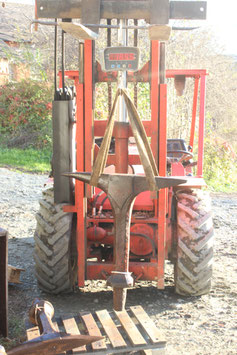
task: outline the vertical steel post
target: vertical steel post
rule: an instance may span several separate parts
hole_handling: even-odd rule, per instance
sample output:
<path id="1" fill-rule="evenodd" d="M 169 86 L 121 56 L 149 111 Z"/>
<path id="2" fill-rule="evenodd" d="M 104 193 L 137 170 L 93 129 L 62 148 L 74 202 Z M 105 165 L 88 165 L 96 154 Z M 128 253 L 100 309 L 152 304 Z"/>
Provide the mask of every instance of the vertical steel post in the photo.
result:
<path id="1" fill-rule="evenodd" d="M 167 201 L 167 189 L 163 189 L 159 191 L 158 204 L 158 259 L 157 282 L 157 289 L 164 289 L 164 270 L 165 254 L 166 232 L 166 223 Z M 159 159 L 158 170 L 160 176 L 166 176 L 166 167 L 167 145 L 167 84 L 160 84 L 160 89 L 159 102 L 160 106 L 159 113 L 159 126 L 158 130 L 159 134 Z"/>
<path id="2" fill-rule="evenodd" d="M 85 251 L 86 249 L 85 245 L 86 243 L 85 220 L 85 199 L 85 190 L 84 183 L 80 181 L 76 180 L 75 185 L 75 204 L 77 216 L 76 239 L 77 250 L 78 260 L 78 286 L 83 288 L 85 279 L 86 259 Z M 84 44 L 80 42 L 79 74 L 79 78 L 75 82 L 77 95 L 76 100 L 77 109 L 77 113 L 76 122 L 77 120 L 76 129 L 77 158 L 76 163 L 77 171 L 85 171 L 85 164 L 84 160 L 85 152 L 84 144 L 85 146 L 84 125 Z"/>
<path id="3" fill-rule="evenodd" d="M 195 78 L 194 89 L 193 103 L 192 114 L 191 131 L 190 135 L 190 139 L 189 144 L 191 148 L 191 152 L 193 152 L 194 141 L 195 131 L 196 118 L 197 108 L 198 93 L 199 83 L 199 77 L 197 77 Z"/>
<path id="4" fill-rule="evenodd" d="M 166 134 L 167 124 L 166 120 L 167 100 L 167 91 L 166 84 L 160 84 L 160 80 L 165 81 L 164 72 L 164 61 L 159 61 L 161 56 L 164 51 L 164 47 L 162 47 L 158 41 L 151 41 L 151 122 L 152 126 L 151 143 L 151 147 L 161 176 L 166 176 L 166 147 L 167 141 Z M 157 238 L 158 242 L 157 248 L 158 250 L 157 273 L 157 286 L 160 290 L 164 288 L 164 269 L 165 247 L 166 223 L 166 205 L 167 191 L 164 189 L 159 192 L 159 196 L 158 200 L 154 201 L 155 205 L 155 214 L 158 219 L 158 234 Z M 163 73 L 159 73 L 161 69 Z"/>
<path id="5" fill-rule="evenodd" d="M 8 277 L 7 273 L 8 267 L 8 238 L 7 231 L 4 230 L 0 228 L 0 332 L 4 337 L 8 337 Z"/>
<path id="6" fill-rule="evenodd" d="M 200 86 L 200 101 L 199 120 L 199 132 L 198 149 L 198 153 L 197 172 L 197 176 L 202 177 L 203 175 L 203 169 L 204 149 L 204 139 L 205 119 L 205 99 L 206 83 L 206 79 L 205 75 L 201 75 Z"/>
<path id="7" fill-rule="evenodd" d="M 158 128 L 159 106 L 159 58 L 160 54 L 159 49 L 159 42 L 154 40 L 152 41 L 151 42 L 151 129 L 151 147 L 155 160 L 155 161 L 158 166 Z"/>
<path id="8" fill-rule="evenodd" d="M 93 113 L 93 40 L 85 40 L 84 49 L 84 117 L 85 123 L 84 121 L 85 126 L 84 130 L 85 138 L 85 171 L 90 172 L 93 164 L 93 150 L 94 152 L 93 137 L 94 120 Z M 91 197 L 91 187 L 88 185 L 86 188 L 86 197 Z"/>
<path id="9" fill-rule="evenodd" d="M 128 135 L 129 125 L 127 115 L 127 110 L 125 102 L 123 96 L 119 96 L 118 118 L 118 122 L 116 122 L 116 128 L 115 133 L 116 131 L 115 142 L 115 169 L 116 173 L 128 173 Z M 123 46 L 127 46 L 127 29 L 121 28 L 126 25 L 127 21 L 125 20 L 120 20 L 121 27 L 118 32 L 118 39 L 119 45 Z M 122 88 L 127 88 L 127 72 L 123 71 L 118 73 L 119 81 L 118 86 Z"/>

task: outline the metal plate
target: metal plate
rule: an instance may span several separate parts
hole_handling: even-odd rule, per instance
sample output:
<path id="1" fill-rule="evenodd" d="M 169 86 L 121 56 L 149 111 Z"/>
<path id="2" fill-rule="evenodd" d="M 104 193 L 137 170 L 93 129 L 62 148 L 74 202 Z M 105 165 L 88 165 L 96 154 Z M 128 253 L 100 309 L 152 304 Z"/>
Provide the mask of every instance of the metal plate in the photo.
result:
<path id="1" fill-rule="evenodd" d="M 139 19 L 145 19 L 150 21 L 151 17 L 151 12 L 150 1 L 138 0 L 140 1 L 129 0 L 125 1 L 109 0 L 101 0 L 100 17 L 106 19 L 121 18 L 130 19 L 128 18 Z M 53 0 L 37 0 L 37 16 L 40 18 L 82 18 L 82 0 L 69 0 L 65 1 Z M 169 19 L 206 19 L 206 1 L 170 1 L 169 6 L 170 6 L 169 13 L 170 11 Z M 162 15 L 160 20 L 159 15 L 156 19 L 156 24 L 163 24 L 164 19 L 164 15 Z M 203 11 L 199 10 L 203 7 Z"/>
<path id="2" fill-rule="evenodd" d="M 103 70 L 106 71 L 136 71 L 138 70 L 139 62 L 139 49 L 136 47 L 108 47 L 103 51 L 102 66 Z"/>

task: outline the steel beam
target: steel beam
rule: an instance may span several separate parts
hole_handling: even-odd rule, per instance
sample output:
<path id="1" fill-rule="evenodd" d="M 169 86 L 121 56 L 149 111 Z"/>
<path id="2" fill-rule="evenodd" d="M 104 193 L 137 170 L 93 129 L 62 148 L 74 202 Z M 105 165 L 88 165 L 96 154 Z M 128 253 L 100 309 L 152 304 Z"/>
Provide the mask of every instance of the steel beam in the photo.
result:
<path id="1" fill-rule="evenodd" d="M 100 9 L 100 14 L 101 18 L 108 19 L 118 18 L 123 19 L 145 19 L 149 22 L 160 24 L 164 24 L 164 18 L 177 19 L 206 19 L 206 11 L 207 1 L 169 1 L 169 8 L 165 6 L 166 10 L 156 14 L 155 19 L 153 15 L 155 1 L 140 1 L 129 0 L 125 1 L 107 0 L 101 0 Z M 37 14 L 38 18 L 82 18 L 82 0 L 37 0 Z M 169 16 L 167 13 L 169 9 Z M 161 0 L 163 4 L 164 0 Z"/>
<path id="2" fill-rule="evenodd" d="M 131 217 L 134 200 L 138 194 L 149 189 L 149 186 L 145 176 L 124 174 L 115 174 L 111 175 L 107 174 L 102 174 L 99 177 L 97 186 L 106 193 L 111 204 L 114 217 L 115 238 L 114 251 L 115 270 L 106 282 L 113 287 L 113 294 L 114 308 L 116 311 L 120 311 L 124 310 L 126 301 L 127 288 L 133 286 L 133 279 L 129 270 L 130 233 Z M 186 181 L 186 179 L 167 177 L 157 177 L 156 175 L 155 180 L 157 190 L 167 187 L 179 185 Z M 74 173 L 66 173 L 62 175 L 70 177 L 88 183 L 91 181 L 91 173 L 76 172 Z"/>

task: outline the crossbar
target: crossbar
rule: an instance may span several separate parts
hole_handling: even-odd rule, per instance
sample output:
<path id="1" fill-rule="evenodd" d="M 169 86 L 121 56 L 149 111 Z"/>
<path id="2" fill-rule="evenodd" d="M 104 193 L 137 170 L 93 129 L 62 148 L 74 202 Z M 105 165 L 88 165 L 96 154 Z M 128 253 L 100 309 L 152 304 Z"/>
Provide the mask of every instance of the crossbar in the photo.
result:
<path id="1" fill-rule="evenodd" d="M 149 22 L 151 22 L 152 14 L 151 2 L 146 0 L 142 1 L 126 0 L 128 1 L 105 0 L 101 0 L 100 11 L 100 17 L 104 19 L 111 19 L 115 18 L 124 19 L 145 19 Z M 59 0 L 37 0 L 37 17 L 40 18 L 82 18 L 82 0 L 69 0 L 65 1 Z M 206 19 L 206 13 L 207 1 L 169 1 L 169 19 L 195 19 L 199 20 Z M 159 25 L 163 18 L 158 17 L 155 22 Z"/>

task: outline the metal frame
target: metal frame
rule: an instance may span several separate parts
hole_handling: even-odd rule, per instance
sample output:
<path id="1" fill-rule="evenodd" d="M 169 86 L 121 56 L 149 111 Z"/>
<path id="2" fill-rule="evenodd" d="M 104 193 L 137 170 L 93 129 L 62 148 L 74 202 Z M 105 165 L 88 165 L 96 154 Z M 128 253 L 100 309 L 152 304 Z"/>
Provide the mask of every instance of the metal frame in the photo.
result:
<path id="1" fill-rule="evenodd" d="M 83 75 L 77 71 L 65 71 L 66 76 L 74 80 L 77 93 L 77 116 L 76 133 L 77 155 L 77 171 L 91 171 L 93 159 L 93 135 L 103 137 L 107 121 L 94 121 L 93 114 L 93 44 L 92 40 L 86 40 L 84 46 Z M 151 47 L 151 60 L 139 71 L 134 73 L 128 72 L 128 80 L 132 82 L 141 81 L 151 83 L 151 121 L 143 121 L 147 135 L 151 138 L 151 147 L 161 176 L 166 176 L 166 129 L 167 85 L 159 82 L 159 71 L 160 43 L 152 40 Z M 140 221 L 132 218 L 132 223 L 149 223 L 157 226 L 155 231 L 158 251 L 158 259 L 142 263 L 130 261 L 129 271 L 133 272 L 137 279 L 150 280 L 157 280 L 157 288 L 164 289 L 164 262 L 167 255 L 171 237 L 170 228 L 166 227 L 170 220 L 165 217 L 170 211 L 171 200 L 168 196 L 168 189 L 164 189 L 159 192 L 158 199 L 154 200 L 155 210 L 155 217 Z M 65 206 L 64 210 L 68 212 L 75 212 L 77 216 L 77 227 L 76 231 L 78 259 L 78 286 L 83 288 L 85 279 L 107 279 L 108 275 L 114 270 L 114 263 L 87 262 L 86 257 L 86 245 L 87 241 L 85 228 L 91 221 L 95 226 L 99 223 L 98 219 L 86 217 L 86 197 L 91 197 L 91 187 L 84 189 L 83 183 L 76 179 L 75 186 L 75 205 Z M 200 88 L 199 107 L 199 119 L 197 177 L 191 178 L 186 186 L 200 187 L 204 183 L 198 177 L 202 177 L 203 165 L 204 122 L 205 114 L 204 106 L 205 96 L 205 78 L 207 74 L 205 70 L 166 70 L 166 78 L 173 78 L 177 75 L 183 75 L 195 79 L 190 144 L 194 141 L 197 108 L 198 102 L 198 88 Z M 118 73 L 110 73 L 110 75 L 101 71 L 100 65 L 96 63 L 95 81 L 99 82 L 106 81 L 115 81 Z M 128 155 L 129 165 L 140 164 L 139 155 Z M 118 163 L 115 155 L 108 155 L 108 165 Z M 130 128 L 122 132 L 126 137 L 133 136 Z M 102 219 L 106 223 L 113 223 L 113 219 Z M 115 126 L 113 135 L 117 135 Z M 149 67 L 153 72 L 150 76 Z M 84 78 L 80 82 L 79 77 Z"/>
<path id="2" fill-rule="evenodd" d="M 100 5 L 97 11 L 99 12 L 100 18 L 109 19 L 117 18 L 124 19 L 147 19 L 149 22 L 154 23 L 165 24 L 169 19 L 206 19 L 206 13 L 207 1 L 180 1 L 158 0 L 150 0 L 152 1 L 142 0 L 137 1 L 131 0 L 124 1 L 108 0 L 100 0 Z M 82 18 L 84 12 L 83 10 L 84 0 L 69 0 L 65 1 L 51 0 L 36 0 L 36 9 L 37 7 L 36 15 L 40 18 Z"/>

